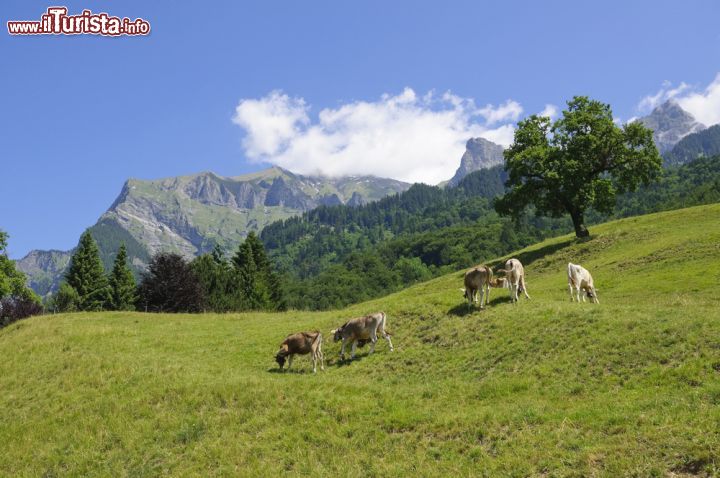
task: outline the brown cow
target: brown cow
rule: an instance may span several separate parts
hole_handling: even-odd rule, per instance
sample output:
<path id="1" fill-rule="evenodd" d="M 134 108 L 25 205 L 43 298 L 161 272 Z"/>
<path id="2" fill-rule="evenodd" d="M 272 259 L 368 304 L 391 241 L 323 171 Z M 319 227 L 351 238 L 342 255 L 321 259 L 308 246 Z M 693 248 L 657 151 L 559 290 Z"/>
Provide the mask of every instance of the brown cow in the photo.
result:
<path id="1" fill-rule="evenodd" d="M 464 279 L 464 283 L 465 287 L 460 289 L 464 293 L 464 297 L 468 300 L 468 305 L 472 306 L 473 302 L 478 303 L 477 299 L 478 291 L 480 294 L 480 307 L 482 310 L 489 300 L 490 290 L 490 286 L 493 276 L 492 270 L 488 267 L 484 265 L 479 265 L 466 272 Z"/>
<path id="2" fill-rule="evenodd" d="M 352 343 L 351 354 L 351 358 L 355 358 L 356 347 L 358 344 L 363 345 L 369 341 L 371 344 L 370 355 L 374 352 L 375 347 L 377 340 L 378 329 L 381 334 L 388 342 L 391 353 L 394 349 L 391 340 L 391 336 L 385 330 L 387 319 L 385 312 L 378 312 L 367 316 L 351 319 L 340 327 L 331 331 L 334 337 L 335 342 L 342 340 L 342 345 L 340 353 L 341 359 L 344 359 L 344 353 L 347 343 Z"/>
<path id="3" fill-rule="evenodd" d="M 321 370 L 324 370 L 324 356 L 322 350 L 322 334 L 318 331 L 313 332 L 301 332 L 289 335 L 285 339 L 280 346 L 280 350 L 277 353 L 275 359 L 282 371 L 287 356 L 288 360 L 288 370 L 291 367 L 294 355 L 298 354 L 300 355 L 311 354 L 313 366 L 313 372 L 316 373 L 316 368 L 317 360 L 320 359 L 321 365 Z"/>

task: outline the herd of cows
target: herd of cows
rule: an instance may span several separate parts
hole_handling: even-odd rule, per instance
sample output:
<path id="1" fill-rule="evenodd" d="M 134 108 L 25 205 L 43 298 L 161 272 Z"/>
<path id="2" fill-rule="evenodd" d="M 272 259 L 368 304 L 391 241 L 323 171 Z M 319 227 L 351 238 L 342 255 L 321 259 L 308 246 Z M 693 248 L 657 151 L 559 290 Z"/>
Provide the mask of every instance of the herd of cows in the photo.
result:
<path id="1" fill-rule="evenodd" d="M 464 278 L 464 286 L 461 290 L 470 307 L 477 302 L 482 309 L 489 299 L 490 288 L 509 288 L 511 301 L 516 304 L 521 292 L 530 300 L 526 285 L 524 267 L 518 259 L 512 258 L 505 263 L 505 268 L 495 271 L 485 265 L 476 266 L 466 272 Z M 374 352 L 379 333 L 389 343 L 390 351 L 394 350 L 390 336 L 385 329 L 387 322 L 387 316 L 383 311 L 352 319 L 338 328 L 330 331 L 335 342 L 342 340 L 340 358 L 344 359 L 346 345 L 351 343 L 351 359 L 355 359 L 356 347 L 370 343 L 370 355 Z M 286 336 L 274 358 L 282 371 L 287 360 L 289 370 L 295 355 L 311 355 L 314 374 L 319 360 L 321 369 L 324 370 L 324 357 L 322 349 L 322 334 L 318 331 L 312 332 L 300 332 Z M 567 269 L 568 283 L 571 301 L 585 302 L 586 296 L 595 303 L 599 303 L 593 279 L 589 271 L 580 265 L 568 263 Z M 503 277 L 493 277 L 500 273 Z"/>

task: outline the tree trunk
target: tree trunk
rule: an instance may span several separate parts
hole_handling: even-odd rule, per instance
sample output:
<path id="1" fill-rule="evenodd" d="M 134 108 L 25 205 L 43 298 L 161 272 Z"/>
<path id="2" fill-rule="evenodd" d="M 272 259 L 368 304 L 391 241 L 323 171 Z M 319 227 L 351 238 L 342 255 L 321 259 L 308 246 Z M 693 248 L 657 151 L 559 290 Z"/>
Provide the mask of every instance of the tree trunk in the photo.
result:
<path id="1" fill-rule="evenodd" d="M 585 238 L 589 237 L 589 232 L 584 223 L 584 213 L 581 211 L 575 210 L 570 212 L 574 227 L 577 238 Z"/>

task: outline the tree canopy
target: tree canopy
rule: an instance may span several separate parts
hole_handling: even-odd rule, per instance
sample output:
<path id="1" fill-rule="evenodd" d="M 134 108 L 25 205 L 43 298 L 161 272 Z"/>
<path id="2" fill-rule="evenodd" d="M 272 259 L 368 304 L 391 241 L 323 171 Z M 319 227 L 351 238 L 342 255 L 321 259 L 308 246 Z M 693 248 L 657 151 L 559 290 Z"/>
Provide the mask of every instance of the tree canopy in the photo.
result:
<path id="1" fill-rule="evenodd" d="M 15 262 L 8 257 L 6 251 L 8 238 L 8 234 L 0 229 L 0 327 L 22 318 L 41 313 L 42 309 L 39 298 L 26 284 L 26 276 L 20 271 L 16 269 Z"/>
<path id="2" fill-rule="evenodd" d="M 506 166 L 510 178 L 506 183 L 509 191 L 495 202 L 496 210 L 501 214 L 519 217 L 528 206 L 534 206 L 537 213 L 558 217 L 566 213 L 571 216 L 577 237 L 587 237 L 589 233 L 585 225 L 585 212 L 591 208 L 601 213 L 610 214 L 615 206 L 616 194 L 635 190 L 639 184 L 651 182 L 661 171 L 662 160 L 652 138 L 652 131 L 636 121 L 619 127 L 615 124 L 610 106 L 584 96 L 577 96 L 568 102 L 561 118 L 552 123 L 550 118 L 533 115 L 518 123 L 513 143 L 505 152 Z"/>
<path id="3" fill-rule="evenodd" d="M 172 253 L 158 253 L 152 258 L 148 267 L 148 271 L 144 276 L 138 288 L 138 309 L 151 312 L 201 312 L 204 308 L 205 300 L 202 286 L 197 276 L 189 264 L 182 256 Z"/>

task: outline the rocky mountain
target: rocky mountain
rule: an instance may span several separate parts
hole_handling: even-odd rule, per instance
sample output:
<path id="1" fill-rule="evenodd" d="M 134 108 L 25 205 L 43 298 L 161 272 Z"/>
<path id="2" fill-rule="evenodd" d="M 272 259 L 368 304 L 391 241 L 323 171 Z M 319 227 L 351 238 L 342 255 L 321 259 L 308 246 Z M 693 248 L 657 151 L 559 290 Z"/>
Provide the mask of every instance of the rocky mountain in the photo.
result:
<path id="1" fill-rule="evenodd" d="M 665 164 L 669 166 L 685 164 L 701 156 L 707 157 L 720 155 L 720 125 L 715 125 L 699 132 L 687 135 L 674 146 L 670 151 L 666 152 L 663 156 Z"/>
<path id="2" fill-rule="evenodd" d="M 681 108 L 679 104 L 673 100 L 669 100 L 655 108 L 649 115 L 639 119 L 644 125 L 653 130 L 653 136 L 656 144 L 661 154 L 671 150 L 681 139 L 690 134 L 696 133 L 706 128 L 704 124 L 697 122 L 692 115 Z"/>
<path id="3" fill-rule="evenodd" d="M 53 290 L 57 290 L 62 274 L 68 265 L 71 257 L 71 252 L 67 251 L 51 250 L 46 251 L 38 250 L 33 250 L 17 263 L 18 268 L 28 276 L 29 282 L 29 286 L 37 293 L 42 296 Z"/>
<path id="4" fill-rule="evenodd" d="M 142 270 L 151 256 L 160 251 L 177 252 L 189 258 L 208 251 L 218 244 L 230 252 L 252 231 L 259 232 L 267 224 L 299 214 L 322 205 L 361 205 L 405 190 L 411 185 L 404 182 L 370 176 L 331 178 L 298 175 L 277 166 L 263 171 L 236 177 L 222 177 L 210 172 L 155 180 L 130 179 L 124 185 L 118 197 L 90 230 L 98 244 L 105 267 L 109 269 L 120 243 L 126 243 L 130 260 L 137 271 Z M 43 295 L 57 287 L 71 252 L 53 251 L 33 251 L 17 262 L 18 268 L 28 275 L 31 287 Z"/>
<path id="5" fill-rule="evenodd" d="M 446 185 L 454 188 L 469 173 L 482 169 L 487 169 L 500 164 L 504 163 L 503 151 L 503 147 L 485 139 L 479 137 L 470 139 L 466 145 L 466 150 L 461 159 L 461 163 L 455 174 Z"/>

